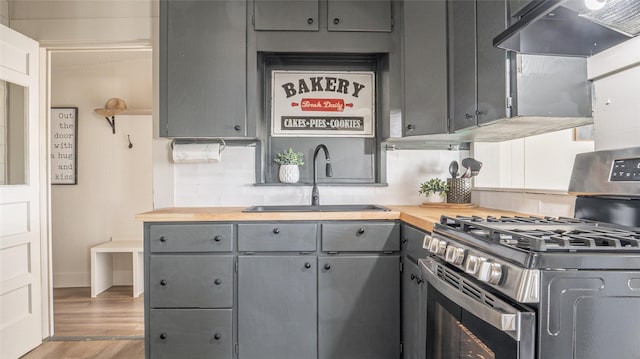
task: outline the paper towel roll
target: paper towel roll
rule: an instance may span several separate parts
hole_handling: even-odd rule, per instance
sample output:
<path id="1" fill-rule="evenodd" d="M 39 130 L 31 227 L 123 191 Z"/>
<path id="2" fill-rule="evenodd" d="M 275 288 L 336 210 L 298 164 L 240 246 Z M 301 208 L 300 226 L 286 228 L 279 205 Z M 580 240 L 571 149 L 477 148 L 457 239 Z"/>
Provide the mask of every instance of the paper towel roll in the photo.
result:
<path id="1" fill-rule="evenodd" d="M 174 163 L 217 163 L 221 161 L 220 145 L 216 143 L 203 143 L 201 144 L 174 144 L 173 147 L 172 155 Z"/>

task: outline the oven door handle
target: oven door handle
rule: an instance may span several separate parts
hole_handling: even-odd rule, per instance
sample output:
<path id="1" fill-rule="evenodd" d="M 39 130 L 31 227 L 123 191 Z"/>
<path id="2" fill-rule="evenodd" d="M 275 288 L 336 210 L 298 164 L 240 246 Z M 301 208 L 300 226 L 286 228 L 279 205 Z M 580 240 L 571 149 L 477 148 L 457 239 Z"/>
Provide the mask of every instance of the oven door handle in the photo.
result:
<path id="1" fill-rule="evenodd" d="M 532 332 L 535 318 L 535 313 L 525 311 L 521 311 L 514 307 L 499 299 L 495 298 L 493 307 L 472 297 L 440 278 L 433 272 L 432 267 L 443 266 L 430 258 L 420 260 L 422 271 L 430 285 L 436 289 L 442 294 L 465 310 L 487 323 L 510 336 L 515 340 L 520 341 L 522 337 L 529 338 Z M 460 276 L 460 283 L 467 280 Z"/>

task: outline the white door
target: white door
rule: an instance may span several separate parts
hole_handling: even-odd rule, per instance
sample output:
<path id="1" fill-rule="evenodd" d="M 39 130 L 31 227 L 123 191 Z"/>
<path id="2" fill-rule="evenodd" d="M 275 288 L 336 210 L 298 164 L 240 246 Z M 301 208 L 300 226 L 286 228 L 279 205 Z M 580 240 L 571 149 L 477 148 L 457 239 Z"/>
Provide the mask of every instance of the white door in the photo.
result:
<path id="1" fill-rule="evenodd" d="M 41 272 L 40 241 L 39 158 L 38 94 L 39 46 L 37 42 L 0 24 L 0 162 L 0 288 L 0 358 L 7 359 L 17 358 L 42 343 Z"/>

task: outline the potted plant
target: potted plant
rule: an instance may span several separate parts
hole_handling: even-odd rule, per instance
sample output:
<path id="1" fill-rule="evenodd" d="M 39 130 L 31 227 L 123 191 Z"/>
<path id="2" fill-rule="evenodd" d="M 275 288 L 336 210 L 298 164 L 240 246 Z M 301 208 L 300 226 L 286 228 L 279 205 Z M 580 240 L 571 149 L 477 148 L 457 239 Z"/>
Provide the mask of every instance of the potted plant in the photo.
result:
<path id="1" fill-rule="evenodd" d="M 304 156 L 302 152 L 294 152 L 291 147 L 287 150 L 277 154 L 274 162 L 280 165 L 279 172 L 279 178 L 281 182 L 286 183 L 297 183 L 299 179 L 299 166 L 304 165 Z"/>
<path id="2" fill-rule="evenodd" d="M 436 203 L 444 202 L 446 194 L 448 190 L 448 185 L 444 180 L 437 178 L 433 178 L 429 180 L 420 184 L 419 193 L 426 196 L 428 202 L 438 202 Z"/>

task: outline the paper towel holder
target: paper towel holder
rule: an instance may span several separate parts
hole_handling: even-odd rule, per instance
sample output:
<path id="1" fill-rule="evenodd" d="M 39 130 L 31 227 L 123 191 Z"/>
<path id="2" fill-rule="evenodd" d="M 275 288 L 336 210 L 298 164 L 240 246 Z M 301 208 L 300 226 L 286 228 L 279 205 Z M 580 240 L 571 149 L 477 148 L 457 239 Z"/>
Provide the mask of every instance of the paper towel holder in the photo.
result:
<path id="1" fill-rule="evenodd" d="M 218 139 L 216 140 L 221 142 L 221 144 L 219 149 L 219 153 L 221 153 L 226 147 L 226 142 L 223 140 L 225 139 Z M 173 140 L 170 145 L 171 150 L 175 149 L 174 148 L 174 144 L 176 143 L 176 140 Z M 208 143 L 212 141 L 210 141 L 194 141 L 191 143 Z M 182 142 L 181 140 L 181 143 L 189 143 L 191 142 L 187 141 Z"/>

